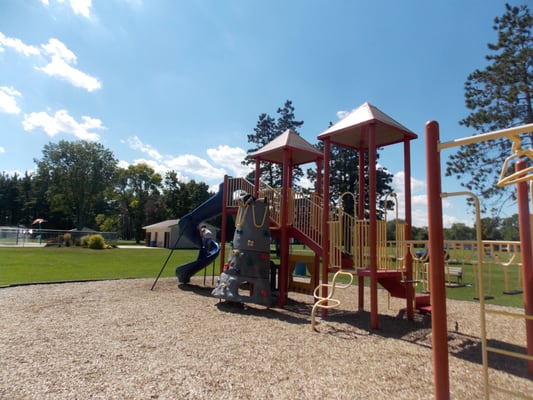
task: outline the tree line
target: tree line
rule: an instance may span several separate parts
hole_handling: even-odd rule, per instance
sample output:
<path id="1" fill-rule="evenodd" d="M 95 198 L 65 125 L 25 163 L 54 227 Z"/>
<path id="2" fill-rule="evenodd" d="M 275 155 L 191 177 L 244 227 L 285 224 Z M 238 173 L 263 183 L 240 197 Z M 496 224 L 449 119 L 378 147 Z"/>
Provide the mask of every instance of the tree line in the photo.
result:
<path id="1" fill-rule="evenodd" d="M 509 241 L 520 241 L 518 214 L 514 214 L 509 217 L 487 217 L 481 218 L 481 232 L 482 240 Z M 463 223 L 454 223 L 448 228 L 443 228 L 443 235 L 445 240 L 459 240 L 473 241 L 477 240 L 477 223 L 473 226 L 469 226 Z M 418 241 L 425 241 L 429 239 L 427 227 L 412 227 L 412 239 Z M 396 240 L 396 226 L 397 220 L 387 221 L 387 240 L 393 241 Z M 397 222 L 405 222 L 402 219 Z"/>
<path id="2" fill-rule="evenodd" d="M 13 226 L 31 226 L 35 219 L 42 218 L 47 221 L 42 227 L 52 227 L 56 229 L 88 228 L 96 230 L 117 232 L 121 238 L 142 241 L 144 237 L 143 226 L 168 219 L 178 218 L 210 197 L 208 184 L 192 180 L 188 182 L 179 181 L 176 171 L 167 171 L 163 177 L 146 164 L 131 165 L 126 168 L 119 167 L 113 153 L 100 144 L 84 141 L 71 142 L 63 140 L 57 143 L 50 143 L 44 146 L 42 159 L 36 160 L 37 169 L 35 173 L 26 172 L 23 176 L 0 174 L 0 225 Z"/>

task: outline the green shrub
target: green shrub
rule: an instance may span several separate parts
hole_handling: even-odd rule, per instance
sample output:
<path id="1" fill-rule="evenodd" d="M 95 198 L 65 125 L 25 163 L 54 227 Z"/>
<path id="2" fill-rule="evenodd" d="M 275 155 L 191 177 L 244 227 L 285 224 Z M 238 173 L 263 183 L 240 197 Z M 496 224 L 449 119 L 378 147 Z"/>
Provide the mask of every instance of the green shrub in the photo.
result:
<path id="1" fill-rule="evenodd" d="M 79 246 L 84 247 L 88 247 L 88 243 L 90 236 L 88 235 L 84 235 L 86 236 L 82 236 L 79 240 Z"/>
<path id="2" fill-rule="evenodd" d="M 67 233 L 63 234 L 63 241 L 65 246 L 68 247 L 71 245 L 71 235 L 70 233 Z"/>
<path id="3" fill-rule="evenodd" d="M 89 236 L 87 244 L 90 249 L 105 249 L 106 245 L 105 240 L 102 235 L 98 234 L 94 234 Z"/>

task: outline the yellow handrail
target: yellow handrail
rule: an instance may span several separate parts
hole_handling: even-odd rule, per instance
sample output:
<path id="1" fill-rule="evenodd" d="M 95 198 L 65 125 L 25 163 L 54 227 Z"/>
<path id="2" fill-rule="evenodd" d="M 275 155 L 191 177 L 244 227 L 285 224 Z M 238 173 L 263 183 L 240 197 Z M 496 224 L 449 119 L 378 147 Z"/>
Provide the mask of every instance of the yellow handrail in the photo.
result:
<path id="1" fill-rule="evenodd" d="M 329 309 L 337 307 L 342 303 L 339 299 L 334 299 L 333 296 L 336 289 L 343 289 L 348 288 L 352 285 L 353 281 L 353 276 L 351 273 L 339 270 L 334 275 L 331 283 L 325 283 L 318 285 L 315 289 L 313 293 L 314 298 L 317 300 L 314 305 L 312 309 L 311 316 L 311 329 L 315 332 L 316 316 L 316 311 L 318 308 Z M 341 275 L 345 275 L 350 277 L 349 283 L 345 284 L 338 284 L 337 280 Z M 321 289 L 325 287 L 328 288 L 328 295 L 324 297 L 320 295 Z"/>

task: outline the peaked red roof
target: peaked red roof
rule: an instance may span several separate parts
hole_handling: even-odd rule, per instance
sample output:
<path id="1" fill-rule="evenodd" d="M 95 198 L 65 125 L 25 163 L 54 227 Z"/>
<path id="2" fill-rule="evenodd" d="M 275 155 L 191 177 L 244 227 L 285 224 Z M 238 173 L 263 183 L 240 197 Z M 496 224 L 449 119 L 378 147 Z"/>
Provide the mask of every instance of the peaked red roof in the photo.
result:
<path id="1" fill-rule="evenodd" d="M 356 148 L 368 148 L 368 140 L 366 135 L 371 124 L 375 124 L 375 130 L 376 146 L 381 147 L 396 143 L 402 142 L 406 139 L 411 140 L 415 139 L 419 136 L 368 102 L 366 102 L 354 110 L 341 120 L 323 132 L 318 137 L 319 141 L 329 138 L 331 142 L 345 147 Z"/>
<path id="2" fill-rule="evenodd" d="M 322 152 L 317 149 L 308 142 L 292 129 L 288 129 L 260 149 L 249 155 L 253 158 L 258 158 L 263 161 L 267 161 L 282 164 L 285 150 L 288 149 L 292 152 L 292 161 L 293 165 L 305 164 L 323 158 Z"/>

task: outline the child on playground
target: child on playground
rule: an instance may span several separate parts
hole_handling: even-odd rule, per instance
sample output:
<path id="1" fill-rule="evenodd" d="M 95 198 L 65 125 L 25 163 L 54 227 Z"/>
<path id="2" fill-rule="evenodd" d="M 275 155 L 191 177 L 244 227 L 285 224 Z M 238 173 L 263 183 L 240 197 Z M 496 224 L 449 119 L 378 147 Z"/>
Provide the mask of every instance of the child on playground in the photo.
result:
<path id="1" fill-rule="evenodd" d="M 211 231 L 205 226 L 207 225 L 202 225 L 200 231 L 200 235 L 202 239 L 202 248 L 205 249 L 205 253 L 209 253 L 211 247 L 211 243 L 213 239 L 213 235 Z"/>

